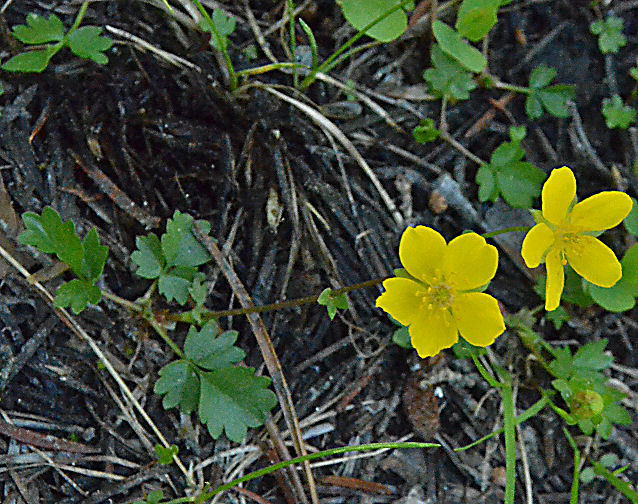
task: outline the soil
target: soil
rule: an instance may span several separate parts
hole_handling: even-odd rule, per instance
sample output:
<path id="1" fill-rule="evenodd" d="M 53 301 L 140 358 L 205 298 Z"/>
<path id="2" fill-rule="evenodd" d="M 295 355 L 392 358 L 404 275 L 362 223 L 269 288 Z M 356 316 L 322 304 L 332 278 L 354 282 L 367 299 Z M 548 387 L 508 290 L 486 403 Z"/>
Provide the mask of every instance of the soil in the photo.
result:
<path id="1" fill-rule="evenodd" d="M 111 0 L 91 3 L 83 24 L 100 26 L 115 42 L 104 67 L 61 51 L 42 74 L 1 74 L 0 159 L 0 244 L 31 273 L 49 271 L 57 260 L 16 242 L 21 213 L 52 206 L 84 236 L 93 226 L 111 252 L 99 287 L 131 301 L 145 294 L 151 282 L 136 277 L 130 257 L 138 235 L 163 232 L 175 209 L 207 221 L 224 257 L 256 305 L 302 297 L 388 275 L 399 266 L 398 241 L 406 225 L 426 225 L 438 229 L 448 240 L 469 228 L 478 232 L 531 222 L 528 212 L 477 200 L 476 169 L 507 136 L 509 125 L 526 125 L 526 159 L 544 171 L 567 164 L 577 173 L 580 197 L 616 188 L 638 197 L 636 128 L 608 130 L 600 111 L 603 97 L 629 96 L 635 84 L 627 72 L 636 62 L 637 2 L 516 1 L 501 10 L 489 40 L 489 70 L 503 81 L 526 86 L 530 71 L 542 63 L 558 69 L 557 82 L 575 85 L 576 95 L 568 119 L 546 116 L 532 123 L 525 114 L 524 98 L 493 89 L 476 89 L 468 100 L 448 105 L 444 115 L 450 137 L 458 142 L 415 143 L 410 131 L 424 118 L 441 119 L 441 101 L 431 101 L 421 74 L 428 65 L 431 40 L 427 15 L 394 43 L 372 45 L 337 66 L 329 75 L 341 84 L 321 79 L 302 94 L 293 88 L 290 71 L 268 71 L 240 81 L 240 91 L 230 94 L 222 58 L 210 48 L 208 36 L 196 27 L 188 1 L 175 1 L 173 15 L 157 0 L 130 2 Z M 279 406 L 273 412 L 272 429 L 252 429 L 243 445 L 212 438 L 196 416 L 165 409 L 153 389 L 159 370 L 175 356 L 144 320 L 108 299 L 72 318 L 88 335 L 80 338 L 37 290 L 14 267 L 3 263 L 0 287 L 0 477 L 3 503 L 121 503 L 135 501 L 160 488 L 167 500 L 196 494 L 208 481 L 213 487 L 266 465 L 296 451 Z M 501 400 L 467 360 L 456 359 L 450 350 L 426 361 L 391 342 L 395 327 L 375 305 L 380 285 L 349 293 L 350 309 L 329 320 L 324 307 L 314 304 L 260 315 L 284 373 L 308 452 L 364 443 L 406 440 L 441 442 L 441 450 L 395 450 L 314 464 L 312 470 L 320 503 L 496 503 L 504 500 L 505 443 L 501 435 L 465 452 L 452 452 L 502 426 Z M 559 331 L 541 316 L 533 328 L 547 340 L 574 348 L 605 337 L 615 365 L 607 372 L 612 384 L 625 392 L 633 424 L 615 427 L 607 441 L 569 428 L 583 452 L 596 461 L 603 454 L 616 454 L 624 481 L 638 481 L 638 326 L 636 309 L 619 314 L 566 304 L 571 319 Z M 545 410 L 519 427 L 516 503 L 569 503 L 574 456 L 562 431 L 564 424 L 552 410 Z M 238 20 L 230 41 L 230 56 L 238 70 L 269 64 L 264 47 L 279 61 L 288 61 L 284 1 L 202 2 L 209 8 L 222 8 Z M 538 306 L 542 301 L 533 289 L 535 276 L 520 261 L 520 237 L 504 236 L 495 241 L 503 258 L 489 292 L 502 301 L 506 315 Z M 490 361 L 509 370 L 514 378 L 517 413 L 539 400 L 538 386 L 551 388 L 549 375 L 533 361 L 513 330 L 505 333 L 491 348 Z M 222 495 L 216 502 L 312 503 L 304 472 L 299 471 L 297 488 L 288 474 L 263 477 Z M 0 53 L 3 61 L 22 47 L 9 32 L 31 12 L 46 16 L 55 13 L 69 28 L 82 2 L 7 1 L 0 12 Z M 315 33 L 321 62 L 354 33 L 334 1 L 306 0 L 299 13 Z M 91 343 L 101 351 L 167 442 L 177 445 L 188 478 L 177 465 L 158 465 L 154 449 L 160 438 L 100 362 Z M 602 55 L 588 25 L 610 9 L 623 19 L 627 44 L 616 55 Z M 218 263 L 205 265 L 209 310 L 224 310 L 241 306 Z M 238 330 L 245 365 L 270 374 L 246 316 L 220 318 L 222 328 Z M 600 477 L 580 487 L 580 503 L 630 502 Z M 348 138 L 364 161 L 304 111 L 271 90 L 316 109 Z M 618 253 L 624 252 L 634 240 L 621 226 L 605 235 Z M 49 293 L 70 277 L 68 272 L 43 282 Z M 182 346 L 188 327 L 178 323 L 170 336 Z M 303 31 L 297 30 L 298 53 L 308 52 Z M 452 25 L 453 9 L 438 16 Z M 154 294 L 157 310 L 168 307 Z M 263 39 L 251 29 L 251 16 Z M 355 85 L 360 99 L 350 99 Z"/>

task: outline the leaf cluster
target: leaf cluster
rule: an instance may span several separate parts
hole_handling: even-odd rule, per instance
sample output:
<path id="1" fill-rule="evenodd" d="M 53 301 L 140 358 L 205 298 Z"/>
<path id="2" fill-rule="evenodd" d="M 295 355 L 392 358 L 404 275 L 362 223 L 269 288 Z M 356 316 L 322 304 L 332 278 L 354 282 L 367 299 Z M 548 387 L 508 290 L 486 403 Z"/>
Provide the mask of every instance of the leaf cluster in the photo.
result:
<path id="1" fill-rule="evenodd" d="M 220 51 L 225 51 L 228 46 L 229 37 L 234 31 L 236 27 L 236 19 L 232 16 L 227 15 L 223 9 L 215 9 L 211 17 L 213 27 L 203 18 L 200 21 L 200 27 L 203 31 L 211 34 L 211 38 L 210 42 L 213 47 Z"/>
<path id="2" fill-rule="evenodd" d="M 52 208 L 48 206 L 43 209 L 41 216 L 32 212 L 25 212 L 22 217 L 26 229 L 19 235 L 18 240 L 22 244 L 34 246 L 44 253 L 55 254 L 59 260 L 68 265 L 70 270 L 78 277 L 58 287 L 54 304 L 58 307 L 71 307 L 72 311 L 77 314 L 84 310 L 89 303 L 97 304 L 102 296 L 100 290 L 95 284 L 101 275 L 108 255 L 108 247 L 101 245 L 96 229 L 92 227 L 83 240 L 76 234 L 74 222 L 70 221 L 63 222 L 57 212 Z"/>
<path id="3" fill-rule="evenodd" d="M 542 182 L 545 178 L 545 173 L 528 162 L 522 161 L 526 153 L 520 144 L 526 134 L 525 127 L 511 127 L 509 132 L 511 141 L 503 143 L 494 150 L 490 158 L 489 164 L 482 165 L 477 172 L 475 180 L 479 186 L 478 199 L 483 202 L 490 201 L 495 202 L 501 195 L 510 206 L 521 208 L 530 208 L 535 198 L 539 196 Z"/>
<path id="4" fill-rule="evenodd" d="M 435 141 L 439 138 L 441 131 L 435 128 L 434 121 L 430 118 L 426 118 L 428 119 L 421 120 L 418 126 L 415 127 L 412 132 L 414 140 L 418 143 L 422 144 Z"/>
<path id="5" fill-rule="evenodd" d="M 544 65 L 540 65 L 531 72 L 529 82 L 529 92 L 526 100 L 525 107 L 528 117 L 532 120 L 538 119 L 542 116 L 544 111 L 555 117 L 561 118 L 565 118 L 569 116 L 569 111 L 566 103 L 575 96 L 574 86 L 563 84 L 550 85 L 557 73 L 555 69 Z"/>
<path id="6" fill-rule="evenodd" d="M 552 383 L 553 387 L 560 393 L 564 401 L 570 408 L 570 413 L 561 415 L 570 425 L 577 424 L 585 435 L 590 435 L 595 431 L 605 439 L 609 437 L 614 424 L 625 425 L 631 424 L 631 418 L 628 412 L 618 402 L 624 398 L 626 394 L 606 385 L 607 379 L 602 372 L 610 367 L 614 357 L 605 354 L 604 350 L 607 343 L 606 338 L 602 340 L 588 343 L 579 348 L 573 356 L 569 347 L 556 348 L 552 350 L 554 360 L 549 364 L 549 368 L 556 378 Z"/>
<path id="7" fill-rule="evenodd" d="M 616 94 L 610 98 L 603 99 L 602 106 L 602 113 L 605 118 L 606 124 L 609 129 L 618 128 L 625 129 L 636 120 L 636 108 L 624 104 L 620 96 Z"/>
<path id="8" fill-rule="evenodd" d="M 434 94 L 453 103 L 459 100 L 465 100 L 469 98 L 469 92 L 476 88 L 476 84 L 471 73 L 466 70 L 459 62 L 445 53 L 441 48 L 439 44 L 433 44 L 431 50 L 430 56 L 433 67 L 425 70 L 423 76 Z"/>
<path id="9" fill-rule="evenodd" d="M 42 47 L 15 55 L 2 65 L 1 69 L 12 72 L 29 72 L 40 73 L 47 67 L 52 57 L 66 46 L 78 57 L 91 60 L 101 65 L 108 63 L 108 57 L 103 53 L 112 47 L 113 43 L 110 38 L 102 36 L 102 28 L 94 26 L 73 27 L 66 33 L 62 22 L 54 13 L 47 18 L 29 12 L 26 19 L 26 24 L 13 26 L 12 35 L 24 44 L 42 46 Z"/>
<path id="10" fill-rule="evenodd" d="M 626 39 L 622 32 L 624 22 L 622 18 L 610 14 L 606 19 L 593 22 L 590 26 L 590 32 L 593 34 L 598 36 L 598 45 L 601 52 L 605 54 L 608 53 L 616 53 L 622 47 L 626 45 Z"/>
<path id="11" fill-rule="evenodd" d="M 163 405 L 165 409 L 176 407 L 187 414 L 197 410 L 202 423 L 206 424 L 209 432 L 216 440 L 224 431 L 230 440 L 240 442 L 245 438 L 248 427 L 258 427 L 263 423 L 265 414 L 278 403 L 275 394 L 267 388 L 270 382 L 269 378 L 255 375 L 255 368 L 234 366 L 245 357 L 244 351 L 234 345 L 239 334 L 235 331 L 228 331 L 221 333 L 216 322 L 212 319 L 198 331 L 191 325 L 184 344 L 184 358 L 172 362 L 162 368 L 154 388 L 155 393 L 163 395 Z"/>
<path id="12" fill-rule="evenodd" d="M 174 300 L 182 306 L 187 302 L 189 295 L 195 300 L 198 305 L 202 305 L 205 294 L 205 287 L 202 283 L 202 277 L 198 273 L 198 267 L 212 259 L 207 251 L 192 234 L 193 217 L 176 210 L 172 219 L 168 219 L 165 233 L 159 238 L 153 233 L 136 237 L 136 243 L 137 249 L 131 254 L 131 259 L 138 267 L 135 273 L 142 278 L 158 280 L 158 290 L 169 301 Z M 200 219 L 196 224 L 207 234 L 210 230 L 210 223 Z"/>
<path id="13" fill-rule="evenodd" d="M 317 300 L 317 303 L 321 305 L 326 306 L 328 315 L 331 320 L 333 320 L 338 309 L 348 309 L 349 307 L 347 298 L 345 293 L 336 294 L 329 288 L 327 288 L 322 291 Z"/>

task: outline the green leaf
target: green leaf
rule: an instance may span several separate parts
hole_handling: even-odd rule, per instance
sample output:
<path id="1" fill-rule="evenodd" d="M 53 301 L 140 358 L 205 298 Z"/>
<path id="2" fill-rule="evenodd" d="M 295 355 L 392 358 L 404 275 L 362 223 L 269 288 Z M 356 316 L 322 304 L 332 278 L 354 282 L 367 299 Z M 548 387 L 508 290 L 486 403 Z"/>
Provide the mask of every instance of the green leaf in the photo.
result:
<path id="1" fill-rule="evenodd" d="M 56 291 L 55 306 L 59 308 L 65 308 L 70 306 L 73 313 L 77 315 L 85 309 L 88 303 L 97 304 L 101 298 L 101 294 L 100 289 L 91 283 L 80 279 L 74 279 L 60 286 Z"/>
<path id="2" fill-rule="evenodd" d="M 618 404 L 614 403 L 605 406 L 604 414 L 607 419 L 611 422 L 615 424 L 624 425 L 631 425 L 632 421 L 631 417 L 629 413 L 625 408 Z"/>
<path id="3" fill-rule="evenodd" d="M 622 32 L 624 22 L 623 19 L 613 15 L 612 15 L 603 20 L 594 21 L 590 26 L 590 32 L 595 35 L 598 35 L 598 44 L 599 48 L 602 53 L 615 53 L 622 47 L 626 45 L 626 39 Z"/>
<path id="4" fill-rule="evenodd" d="M 505 200 L 510 206 L 520 208 L 530 208 L 533 204 L 534 199 L 540 195 L 542 182 L 545 180 L 545 173 L 528 162 L 519 161 L 500 168 L 497 173 L 497 181 L 502 195 Z"/>
<path id="5" fill-rule="evenodd" d="M 164 497 L 163 491 L 161 490 L 154 490 L 147 495 L 145 503 L 148 504 L 159 504 L 160 502 Z"/>
<path id="6" fill-rule="evenodd" d="M 612 98 L 607 98 L 603 99 L 602 112 L 606 122 L 607 127 L 611 129 L 616 128 L 625 129 L 636 120 L 636 112 L 635 108 L 624 104 L 620 96 L 615 94 Z"/>
<path id="7" fill-rule="evenodd" d="M 474 42 L 478 41 L 487 35 L 497 21 L 497 12 L 500 5 L 500 0 L 464 0 L 459 9 L 455 27 L 459 34 Z"/>
<path id="8" fill-rule="evenodd" d="M 482 347 L 478 347 L 471 344 L 463 338 L 459 338 L 458 342 L 453 345 L 452 349 L 457 359 L 469 359 L 473 357 L 471 356 L 479 357 L 486 354 L 487 352 L 486 348 Z"/>
<path id="9" fill-rule="evenodd" d="M 543 107 L 541 102 L 538 96 L 534 93 L 530 93 L 526 98 L 525 107 L 526 113 L 529 118 L 533 120 L 540 118 L 543 114 Z"/>
<path id="10" fill-rule="evenodd" d="M 206 299 L 207 291 L 207 287 L 205 283 L 204 284 L 205 276 L 203 273 L 197 273 L 195 276 L 191 285 L 189 288 L 189 293 L 196 304 L 196 306 L 201 307 Z"/>
<path id="11" fill-rule="evenodd" d="M 604 454 L 599 460 L 599 463 L 608 468 L 612 468 L 618 465 L 619 464 L 619 460 L 618 456 L 614 453 L 606 453 L 608 454 Z"/>
<path id="12" fill-rule="evenodd" d="M 223 430 L 231 441 L 240 442 L 245 438 L 248 427 L 258 427 L 263 423 L 265 414 L 277 405 L 277 399 L 274 393 L 267 388 L 270 382 L 270 378 L 254 376 L 254 368 L 230 367 L 201 374 L 201 388 L 199 408 L 200 420 L 207 425 L 209 432 L 214 439 L 218 439 Z"/>
<path id="13" fill-rule="evenodd" d="M 463 67 L 472 72 L 476 73 L 480 73 L 487 67 L 487 61 L 480 51 L 465 42 L 459 33 L 441 21 L 437 20 L 432 25 L 434 35 L 442 50 L 444 52 L 452 58 L 458 61 Z"/>
<path id="14" fill-rule="evenodd" d="M 63 39 L 65 31 L 62 22 L 57 16 L 53 14 L 46 18 L 37 15 L 33 13 L 29 13 L 26 18 L 26 25 L 19 25 L 13 26 L 12 35 L 25 44 L 43 44 L 49 42 L 57 42 Z"/>
<path id="15" fill-rule="evenodd" d="M 560 330 L 564 322 L 567 322 L 570 318 L 569 314 L 563 307 L 559 306 L 558 308 L 552 311 L 545 312 L 545 316 L 546 320 L 551 321 L 553 324 L 556 330 Z"/>
<path id="16" fill-rule="evenodd" d="M 169 409 L 178 406 L 182 412 L 188 414 L 195 410 L 198 404 L 200 393 L 200 382 L 194 366 L 185 360 L 179 360 L 170 363 L 162 368 L 159 372 L 160 377 L 155 384 L 154 388 L 154 392 L 159 395 L 164 395 L 162 402 L 164 409 Z"/>
<path id="17" fill-rule="evenodd" d="M 169 302 L 174 300 L 179 304 L 183 306 L 187 301 L 194 277 L 197 272 L 196 268 L 186 267 L 171 268 L 169 271 L 162 271 L 159 277 L 158 288 L 160 294 L 164 295 Z"/>
<path id="18" fill-rule="evenodd" d="M 452 101 L 469 99 L 469 91 L 476 89 L 476 84 L 472 78 L 472 74 L 468 72 L 455 60 L 443 52 L 438 44 L 433 44 L 431 51 L 431 60 L 434 67 L 424 71 L 424 78 L 428 83 L 434 92 Z"/>
<path id="19" fill-rule="evenodd" d="M 68 265 L 76 275 L 82 276 L 83 247 L 79 237 L 76 233 L 74 223 L 70 221 L 62 222 L 60 216 L 55 210 L 48 206 L 43 209 L 41 216 L 28 211 L 21 216 L 26 229 L 18 237 L 19 242 L 26 245 L 31 245 L 46 253 L 55 253 L 60 260 Z"/>
<path id="20" fill-rule="evenodd" d="M 490 165 L 496 169 L 502 168 L 520 160 L 525 156 L 525 151 L 520 146 L 519 142 L 504 142 L 497 147 L 492 153 L 490 160 Z"/>
<path id="21" fill-rule="evenodd" d="M 539 89 L 543 88 L 549 85 L 553 80 L 556 76 L 557 72 L 554 68 L 548 67 L 545 65 L 540 65 L 531 72 L 529 80 L 529 88 Z"/>
<path id="22" fill-rule="evenodd" d="M 161 242 L 163 254 L 166 260 L 167 266 L 195 267 L 208 262 L 211 258 L 204 246 L 199 243 L 192 233 L 193 217 L 176 210 L 172 219 L 168 219 L 166 229 L 166 233 L 162 235 Z M 206 221 L 197 221 L 200 228 L 207 234 L 210 230 L 210 224 Z"/>
<path id="23" fill-rule="evenodd" d="M 580 472 L 579 476 L 581 483 L 585 484 L 589 483 L 594 480 L 595 477 L 595 473 L 592 467 L 586 467 Z"/>
<path id="24" fill-rule="evenodd" d="M 200 25 L 204 31 L 211 33 L 211 43 L 215 49 L 222 51 L 226 49 L 228 45 L 228 37 L 234 32 L 236 25 L 236 19 L 232 16 L 227 15 L 223 9 L 215 9 L 211 17 L 213 23 L 220 37 L 219 41 L 209 26 L 203 18 Z"/>
<path id="25" fill-rule="evenodd" d="M 619 281 L 613 286 L 609 288 L 605 288 L 587 283 L 587 290 L 597 304 L 609 311 L 614 312 L 621 312 L 633 309 L 636 303 L 636 298 L 638 295 L 638 244 L 634 244 L 626 253 L 621 262 L 623 275 Z"/>
<path id="26" fill-rule="evenodd" d="M 170 445 L 169 447 L 165 447 L 157 443 L 154 448 L 155 453 L 158 458 L 158 463 L 161 465 L 170 465 L 173 461 L 173 457 L 177 455 L 179 451 L 178 446 L 174 445 Z"/>
<path id="27" fill-rule="evenodd" d="M 634 236 L 638 236 L 638 201 L 634 198 L 632 198 L 633 206 L 631 211 L 624 221 L 624 226 L 627 231 Z"/>
<path id="28" fill-rule="evenodd" d="M 219 335 L 219 329 L 215 321 L 211 320 L 204 325 L 199 332 L 191 325 L 186 339 L 184 345 L 184 353 L 189 359 L 199 366 L 208 370 L 214 370 L 227 367 L 242 360 L 245 356 L 245 352 L 234 345 L 239 334 L 235 331 L 227 331 Z"/>
<path id="29" fill-rule="evenodd" d="M 562 84 L 558 84 L 543 89 L 537 92 L 537 94 L 545 110 L 552 116 L 560 118 L 565 118 L 569 117 L 569 110 L 566 102 L 570 100 L 574 97 L 574 86 Z"/>
<path id="30" fill-rule="evenodd" d="M 6 71 L 12 72 L 35 73 L 40 73 L 46 68 L 51 58 L 58 52 L 59 48 L 52 46 L 48 46 L 43 49 L 30 51 L 16 55 L 3 64 L 1 68 Z"/>
<path id="31" fill-rule="evenodd" d="M 591 342 L 584 345 L 579 348 L 574 356 L 573 361 L 574 367 L 580 374 L 584 371 L 598 371 L 609 368 L 609 367 L 613 361 L 613 357 L 605 354 L 604 350 L 608 340 L 603 338 L 602 340 Z"/>
<path id="32" fill-rule="evenodd" d="M 76 29 L 68 38 L 68 46 L 74 54 L 82 58 L 91 60 L 103 66 L 108 63 L 108 57 L 103 53 L 112 47 L 113 42 L 110 38 L 101 36 L 102 28 L 94 26 L 87 26 Z"/>
<path id="33" fill-rule="evenodd" d="M 526 136 L 526 127 L 524 126 L 514 127 L 516 126 L 510 126 L 509 131 L 509 135 L 512 142 L 520 144 L 520 143 Z"/>
<path id="34" fill-rule="evenodd" d="M 343 14 L 345 18 L 356 30 L 361 31 L 368 25 L 392 8 L 399 4 L 402 0 L 342 0 L 340 3 Z M 396 39 L 404 33 L 407 26 L 407 17 L 401 8 L 393 12 L 387 17 L 370 28 L 365 33 L 376 40 L 383 42 L 389 42 Z"/>
<path id="35" fill-rule="evenodd" d="M 483 202 L 490 201 L 495 202 L 499 195 L 497 184 L 494 173 L 490 168 L 489 165 L 482 165 L 477 172 L 475 179 L 476 182 L 479 186 L 478 196 L 480 201 Z"/>
<path id="36" fill-rule="evenodd" d="M 94 284 L 102 274 L 109 251 L 108 247 L 101 245 L 96 229 L 92 228 L 87 234 L 83 241 L 83 258 L 81 270 L 82 277 Z"/>
<path id="37" fill-rule="evenodd" d="M 335 315 L 336 315 L 337 309 L 348 309 L 349 307 L 347 298 L 345 293 L 341 293 L 337 295 L 333 293 L 332 289 L 326 287 L 319 296 L 317 300 L 318 304 L 326 306 L 328 314 L 330 319 L 333 320 Z"/>
<path id="38" fill-rule="evenodd" d="M 158 238 L 153 232 L 145 236 L 138 236 L 136 239 L 137 250 L 131 254 L 131 259 L 138 267 L 135 274 L 143 278 L 153 279 L 159 276 L 165 264 L 165 260 L 162 251 L 161 244 Z"/>
<path id="39" fill-rule="evenodd" d="M 421 120 L 418 126 L 415 127 L 412 132 L 414 140 L 418 143 L 421 144 L 432 142 L 438 139 L 440 135 L 440 131 L 434 127 L 434 121 L 430 118 L 426 118 L 428 119 Z"/>
<path id="40" fill-rule="evenodd" d="M 413 347 L 411 343 L 411 338 L 409 334 L 409 331 L 407 327 L 400 327 L 399 329 L 395 330 L 392 337 L 392 341 L 397 345 L 402 348 L 407 349 L 412 349 Z"/>

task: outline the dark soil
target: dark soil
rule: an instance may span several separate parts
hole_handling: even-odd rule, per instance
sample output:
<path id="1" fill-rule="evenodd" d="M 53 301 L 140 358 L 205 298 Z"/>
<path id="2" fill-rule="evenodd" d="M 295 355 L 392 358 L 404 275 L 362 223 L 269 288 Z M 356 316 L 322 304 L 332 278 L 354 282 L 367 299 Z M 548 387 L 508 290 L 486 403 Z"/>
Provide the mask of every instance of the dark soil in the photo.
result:
<path id="1" fill-rule="evenodd" d="M 211 232 L 256 305 L 297 298 L 391 274 L 398 265 L 397 244 L 405 225 L 428 225 L 440 230 L 448 240 L 469 228 L 478 232 L 529 222 L 529 213 L 478 202 L 474 179 L 478 164 L 447 142 L 417 145 L 409 132 L 425 117 L 439 118 L 441 101 L 428 101 L 421 74 L 429 60 L 427 23 L 395 42 L 370 48 L 344 63 L 330 74 L 341 82 L 353 81 L 360 91 L 385 110 L 391 121 L 361 102 L 346 102 L 347 91 L 320 81 L 303 94 L 294 91 L 290 74 L 275 71 L 253 77 L 233 96 L 205 34 L 193 28 L 192 17 L 175 1 L 176 18 L 157 7 L 162 3 L 109 1 L 91 3 L 84 24 L 99 25 L 116 41 L 103 67 L 61 51 L 42 75 L 2 74 L 0 130 L 0 244 L 32 273 L 55 265 L 55 259 L 16 243 L 20 213 L 53 206 L 65 220 L 73 220 L 81 237 L 93 226 L 111 251 L 100 287 L 132 301 L 143 295 L 151 282 L 136 278 L 130 257 L 137 235 L 161 231 L 176 209 L 212 223 Z M 101 365 L 91 347 L 60 321 L 53 308 L 13 267 L 3 263 L 0 285 L 0 435 L 2 498 L 6 503 L 125 503 L 162 488 L 166 499 L 192 495 L 207 482 L 215 486 L 278 459 L 266 430 L 253 430 L 240 448 L 221 437 L 215 442 L 195 416 L 164 409 L 153 389 L 158 370 L 175 356 L 145 323 L 109 300 L 90 307 L 75 319 L 104 353 L 167 440 L 179 446 L 179 455 L 196 484 L 191 487 L 178 467 L 154 464 L 158 438 Z M 351 309 L 331 321 L 317 304 L 262 315 L 289 385 L 309 450 L 402 439 L 441 442 L 446 449 L 394 451 L 313 467 L 320 503 L 495 503 L 503 501 L 504 447 L 502 436 L 457 455 L 451 451 L 502 426 L 501 402 L 468 361 L 456 360 L 450 351 L 426 362 L 390 342 L 394 327 L 374 305 L 379 286 L 350 293 Z M 635 64 L 638 22 L 635 1 L 610 2 L 624 22 L 627 45 L 616 55 L 602 56 L 588 28 L 599 12 L 584 1 L 516 2 L 503 9 L 489 42 L 489 70 L 504 81 L 525 86 L 531 69 L 543 63 L 558 70 L 557 82 L 575 84 L 576 96 L 570 118 L 529 121 L 520 95 L 501 110 L 493 104 L 506 93 L 482 89 L 447 109 L 449 134 L 483 161 L 504 140 L 511 124 L 527 126 L 526 158 L 544 171 L 567 164 L 578 174 L 579 196 L 616 188 L 638 197 L 636 129 L 608 130 L 600 112 L 601 100 L 616 93 L 628 97 L 634 85 L 627 71 Z M 638 338 L 637 309 L 620 314 L 566 305 L 572 317 L 560 332 L 541 318 L 536 328 L 545 339 L 575 346 L 608 337 L 615 364 L 608 375 L 628 396 L 624 403 L 635 421 L 631 426 L 614 428 L 609 440 L 574 435 L 593 460 L 608 452 L 616 454 L 626 482 L 638 480 Z M 564 424 L 552 411 L 544 411 L 519 428 L 517 502 L 567 503 L 572 479 L 573 454 L 561 430 Z M 276 59 L 287 62 L 279 30 L 268 30 L 282 19 L 284 1 L 205 2 L 237 16 L 237 29 L 231 37 L 231 55 L 238 70 L 268 63 L 248 23 L 248 3 Z M 521 263 L 517 238 L 497 240 L 503 258 L 490 290 L 511 314 L 540 304 L 531 274 Z M 538 385 L 549 386 L 550 377 L 533 362 L 513 331 L 505 334 L 491 347 L 495 361 L 515 375 L 519 413 L 539 399 Z M 10 36 L 10 27 L 24 22 L 27 13 L 57 14 L 69 27 L 81 3 L 14 0 L 0 13 L 0 52 L 3 61 L 22 47 Z M 308 0 L 301 15 L 315 32 L 322 61 L 353 33 L 333 1 Z M 396 206 L 404 222 L 397 222 L 371 179 L 341 144 L 331 141 L 308 115 L 270 93 L 265 86 L 317 107 L 350 138 Z M 311 497 L 293 497 L 289 479 L 268 476 L 223 495 L 218 502 L 295 503 Z M 209 282 L 208 309 L 220 310 L 239 306 L 231 288 L 214 262 L 204 268 Z M 268 374 L 246 317 L 220 319 L 221 327 L 239 330 L 238 344 L 248 353 L 244 363 Z M 581 503 L 629 502 L 600 477 L 581 487 Z M 631 244 L 622 226 L 607 234 L 619 254 Z M 287 426 L 276 408 L 274 418 L 280 436 L 295 456 Z M 276 196 L 282 217 L 269 223 L 266 204 Z M 181 345 L 187 329 L 179 324 L 171 335 Z M 111 28 L 129 32 L 157 50 L 151 50 Z M 44 284 L 53 293 L 68 273 Z M 258 46 L 257 60 L 247 60 L 245 48 Z M 345 105 L 351 116 L 334 116 Z M 160 50 L 183 59 L 173 63 Z M 478 120 L 483 127 L 468 137 Z"/>

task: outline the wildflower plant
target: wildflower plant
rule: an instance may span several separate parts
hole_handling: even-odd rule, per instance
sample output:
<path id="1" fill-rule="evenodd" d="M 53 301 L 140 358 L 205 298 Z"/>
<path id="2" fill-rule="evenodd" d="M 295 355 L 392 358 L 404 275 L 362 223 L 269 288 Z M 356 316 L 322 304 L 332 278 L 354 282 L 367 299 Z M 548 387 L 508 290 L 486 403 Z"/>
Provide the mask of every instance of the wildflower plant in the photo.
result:
<path id="1" fill-rule="evenodd" d="M 522 246 L 522 256 L 527 266 L 531 268 L 537 267 L 542 263 L 546 264 L 547 274 L 545 307 L 548 312 L 558 308 L 564 285 L 564 266 L 569 263 L 576 272 L 592 284 L 602 287 L 611 287 L 622 277 L 622 267 L 612 250 L 593 235 L 614 227 L 621 223 L 631 210 L 633 204 L 631 199 L 627 194 L 617 191 L 600 192 L 576 204 L 576 180 L 570 168 L 564 167 L 552 171 L 542 190 L 542 212 L 536 212 L 537 224 L 527 233 Z"/>
<path id="2" fill-rule="evenodd" d="M 480 291 L 487 286 L 496 273 L 498 261 L 497 249 L 476 233 L 469 233 L 458 236 L 449 243 L 434 229 L 423 226 L 407 227 L 400 241 L 399 254 L 404 269 L 396 271 L 397 276 L 383 281 L 385 292 L 377 298 L 376 304 L 400 323 L 408 328 L 412 344 L 421 358 L 431 356 L 453 345 L 458 341 L 459 334 L 473 346 L 489 346 L 506 329 L 496 298 Z"/>

